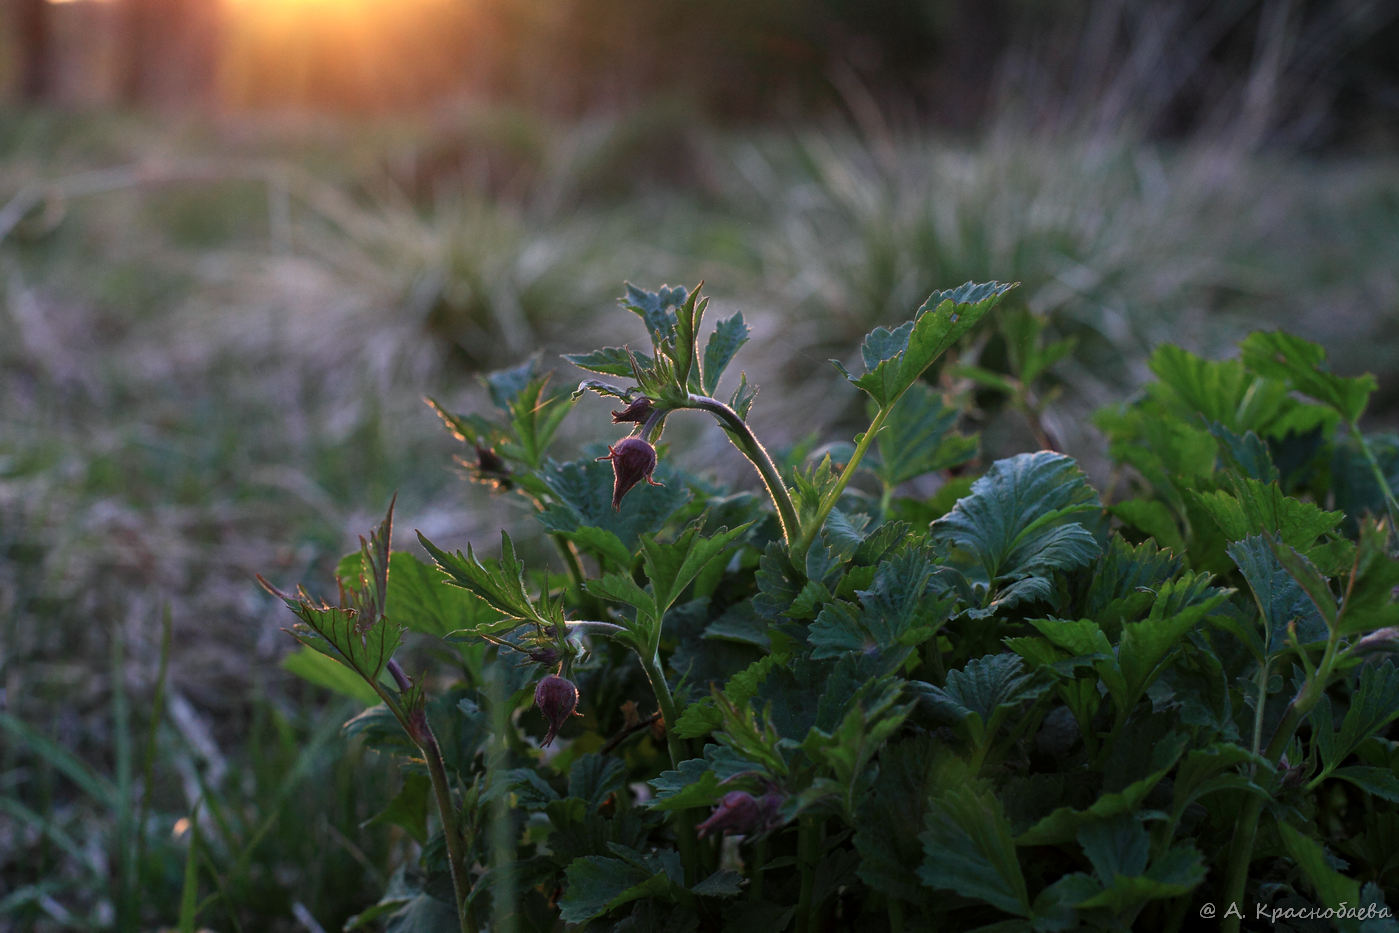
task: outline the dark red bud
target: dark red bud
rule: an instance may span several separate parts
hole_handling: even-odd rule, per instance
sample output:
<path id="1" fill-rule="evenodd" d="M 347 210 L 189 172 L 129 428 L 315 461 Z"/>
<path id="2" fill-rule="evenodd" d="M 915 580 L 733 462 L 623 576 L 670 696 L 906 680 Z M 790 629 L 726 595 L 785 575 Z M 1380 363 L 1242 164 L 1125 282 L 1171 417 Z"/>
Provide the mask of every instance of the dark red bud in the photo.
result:
<path id="1" fill-rule="evenodd" d="M 659 486 L 664 485 L 651 479 L 657 460 L 656 451 L 651 444 L 639 437 L 626 437 L 614 445 L 609 445 L 609 455 L 596 459 L 612 461 L 614 472 L 614 486 L 613 503 L 614 509 L 619 509 L 623 496 L 643 479 L 650 485 Z"/>
<path id="2" fill-rule="evenodd" d="M 654 410 L 652 401 L 644 396 L 640 396 L 630 402 L 622 411 L 613 410 L 611 414 L 613 423 L 622 423 L 626 422 L 643 423 L 650 417 Z"/>
<path id="3" fill-rule="evenodd" d="M 700 839 L 712 831 L 724 834 L 744 835 L 771 829 L 775 822 L 783 797 L 773 789 L 756 799 L 751 793 L 744 791 L 732 791 L 724 795 L 710 816 L 696 827 Z"/>
<path id="4" fill-rule="evenodd" d="M 504 462 L 492 448 L 477 445 L 475 449 L 477 456 L 477 469 L 484 473 L 508 475 L 509 471 Z"/>
<path id="5" fill-rule="evenodd" d="M 560 676 L 551 674 L 539 680 L 535 693 L 535 702 L 549 723 L 549 728 L 542 745 L 547 747 L 557 735 L 559 730 L 569 717 L 576 714 L 576 709 L 579 698 L 578 688 L 571 682 Z"/>

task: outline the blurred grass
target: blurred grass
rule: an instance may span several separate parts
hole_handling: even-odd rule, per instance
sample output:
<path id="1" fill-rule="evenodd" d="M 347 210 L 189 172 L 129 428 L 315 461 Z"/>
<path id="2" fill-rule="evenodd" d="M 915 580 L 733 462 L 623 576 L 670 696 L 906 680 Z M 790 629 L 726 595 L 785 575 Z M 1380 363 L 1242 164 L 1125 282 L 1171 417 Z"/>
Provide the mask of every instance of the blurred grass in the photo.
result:
<path id="1" fill-rule="evenodd" d="M 980 138 L 955 140 L 892 127 L 716 133 L 667 108 L 561 125 L 509 110 L 454 111 L 435 123 L 178 125 L 100 114 L 5 113 L 0 128 L 0 500 L 0 712 L 9 731 L 0 758 L 0 929 L 150 928 L 179 918 L 187 854 L 196 873 L 200 923 L 228 929 L 293 929 L 299 912 L 330 928 L 369 903 L 405 850 L 358 827 L 387 797 L 392 779 L 335 736 L 345 710 L 281 673 L 283 612 L 252 583 L 253 573 L 315 589 L 397 490 L 399 525 L 455 546 L 514 520 L 452 475 L 453 444 L 419 400 L 429 394 L 462 411 L 485 403 L 473 376 L 523 358 L 643 339 L 610 309 L 623 279 L 647 286 L 705 280 L 718 315 L 741 308 L 755 333 L 740 365 L 764 388 L 753 414 L 758 431 L 780 447 L 851 416 L 856 400 L 826 401 L 836 380 L 826 358 L 850 358 L 869 327 L 903 321 L 931 289 L 989 277 L 1023 282 L 1016 299 L 1081 348 L 1054 372 L 1066 391 L 1045 416 L 1072 454 L 1096 456 L 1085 413 L 1141 383 L 1146 352 L 1165 339 L 1220 354 L 1247 328 L 1285 326 L 1326 344 L 1340 372 L 1376 371 L 1386 392 L 1371 418 L 1394 423 L 1399 374 L 1399 296 L 1392 245 L 1399 240 L 1399 164 L 1393 157 L 1304 158 L 1229 149 L 1205 139 L 1165 147 L 1122 138 L 1034 136 L 1004 124 Z M 730 462 L 723 439 L 677 424 L 676 455 L 700 470 Z M 151 736 L 156 751 L 149 776 L 132 758 Z M 172 619 L 168 669 L 161 667 L 164 613 Z"/>

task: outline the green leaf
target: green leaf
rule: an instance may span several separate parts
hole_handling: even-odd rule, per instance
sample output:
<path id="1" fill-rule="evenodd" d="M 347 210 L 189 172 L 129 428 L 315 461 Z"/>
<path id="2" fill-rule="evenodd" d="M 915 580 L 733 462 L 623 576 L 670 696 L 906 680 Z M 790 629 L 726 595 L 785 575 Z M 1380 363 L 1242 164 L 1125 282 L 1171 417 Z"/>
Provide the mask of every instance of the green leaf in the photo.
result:
<path id="1" fill-rule="evenodd" d="M 1048 689 L 1048 682 L 1037 682 L 1032 673 L 1026 671 L 1022 659 L 1014 653 L 1007 652 L 974 659 L 966 663 L 962 669 L 948 671 L 945 687 L 914 682 L 924 700 L 935 712 L 968 725 L 974 744 L 985 742 L 987 729 L 998 711 L 1008 712 L 1024 701 L 1037 698 Z"/>
<path id="2" fill-rule="evenodd" d="M 409 630 L 439 637 L 456 630 L 467 629 L 495 618 L 487 604 L 460 588 L 450 585 L 439 569 L 404 551 L 397 551 L 390 554 L 390 584 L 385 615 Z"/>
<path id="3" fill-rule="evenodd" d="M 1097 821 L 1136 812 L 1150 793 L 1170 771 L 1180 757 L 1186 744 L 1184 735 L 1158 744 L 1152 750 L 1148 773 L 1118 790 L 1102 794 L 1090 807 L 1081 810 L 1066 806 L 1057 808 L 1017 837 L 1016 843 L 1023 846 L 1062 845 L 1074 839 L 1083 827 Z"/>
<path id="4" fill-rule="evenodd" d="M 940 394 L 924 383 L 917 381 L 895 406 L 876 439 L 879 460 L 873 465 L 874 472 L 886 486 L 893 487 L 914 478 L 964 463 L 975 456 L 978 448 L 978 438 L 959 435 L 953 429 L 960 414 L 959 408 L 945 404 Z"/>
<path id="5" fill-rule="evenodd" d="M 1130 877 L 1141 875 L 1147 868 L 1150 851 L 1148 835 L 1138 819 L 1131 814 L 1121 813 L 1088 823 L 1078 831 L 1077 839 L 1099 879 L 1109 885 L 1117 875 Z"/>
<path id="6" fill-rule="evenodd" d="M 677 324 L 676 310 L 686 302 L 687 289 L 682 286 L 661 286 L 657 292 L 647 291 L 625 283 L 626 295 L 618 300 L 622 307 L 638 315 L 644 322 L 654 342 L 658 344 L 671 337 Z"/>
<path id="7" fill-rule="evenodd" d="M 653 809 L 670 810 L 712 805 L 725 792 L 718 775 L 707 759 L 690 759 L 680 762 L 676 770 L 666 770 L 648 782 L 655 791 L 655 798 L 650 805 Z"/>
<path id="8" fill-rule="evenodd" d="M 634 372 L 633 363 L 634 358 L 644 368 L 649 369 L 653 364 L 651 357 L 646 354 L 621 347 L 608 347 L 581 354 L 564 354 L 563 358 L 572 364 L 587 371 L 626 378 L 631 378 Z"/>
<path id="9" fill-rule="evenodd" d="M 1367 665 L 1361 670 L 1358 683 L 1353 692 L 1340 728 L 1333 733 L 1329 723 L 1329 703 L 1319 704 L 1314 724 L 1323 766 L 1327 770 L 1337 767 L 1365 741 L 1399 717 L 1399 669 L 1393 660 L 1387 660 L 1382 664 Z"/>
<path id="10" fill-rule="evenodd" d="M 581 923 L 594 919 L 635 900 L 668 894 L 676 885 L 664 872 L 653 873 L 647 869 L 617 858 L 602 856 L 586 856 L 571 861 L 565 874 L 564 894 L 559 903 L 561 919 L 566 923 Z"/>
<path id="11" fill-rule="evenodd" d="M 814 646 L 813 658 L 830 658 L 848 652 L 860 652 L 898 647 L 912 648 L 934 636 L 950 616 L 956 600 L 934 583 L 935 566 L 930 552 L 914 547 L 905 547 L 878 565 L 870 589 L 855 591 L 862 604 L 859 612 L 847 602 L 828 602 L 808 629 L 808 640 Z"/>
<path id="12" fill-rule="evenodd" d="M 1118 666 L 1122 672 L 1128 705 L 1133 705 L 1159 673 L 1168 657 L 1201 622 L 1226 600 L 1233 591 L 1207 587 L 1212 576 L 1187 572 L 1182 578 L 1160 586 L 1148 618 L 1142 621 L 1125 624 L 1117 652 Z"/>
<path id="13" fill-rule="evenodd" d="M 862 796 L 858 805 L 853 845 L 861 857 L 857 872 L 861 880 L 883 894 L 916 904 L 925 897 L 917 872 L 923 852 L 918 836 L 932 792 L 938 783 L 938 771 L 932 765 L 942 748 L 925 733 L 891 742 L 880 751 L 878 775 L 867 793 Z"/>
<path id="14" fill-rule="evenodd" d="M 1228 546 L 1227 552 L 1243 575 L 1254 595 L 1264 623 L 1266 653 L 1270 655 L 1284 648 L 1289 625 L 1294 625 L 1299 643 L 1306 644 L 1327 640 L 1327 623 L 1303 588 L 1280 563 L 1265 539 L 1260 536 L 1252 536 Z"/>
<path id="15" fill-rule="evenodd" d="M 715 534 L 705 537 L 700 534 L 704 523 L 702 517 L 690 525 L 672 542 L 663 544 L 648 536 L 641 539 L 643 562 L 659 614 L 663 614 L 679 597 L 685 588 L 712 562 L 726 555 L 733 548 L 733 542 L 743 535 L 753 522 L 746 523 L 733 529 L 720 528 Z"/>
<path id="16" fill-rule="evenodd" d="M 971 495 L 959 501 L 953 510 L 932 524 L 932 538 L 960 549 L 979 573 L 978 581 L 987 585 L 987 603 L 994 609 L 1047 594 L 1053 572 L 1077 569 L 1091 563 L 1102 550 L 1096 535 L 1084 525 L 1097 526 L 1102 518 L 1100 501 L 1071 457 L 1042 450 L 997 461 L 986 474 L 972 485 Z"/>
<path id="17" fill-rule="evenodd" d="M 1245 477 L 1236 477 L 1233 493 L 1222 491 L 1192 494 L 1219 526 L 1228 541 L 1238 541 L 1250 535 L 1266 533 L 1279 535 L 1284 542 L 1296 549 L 1308 549 L 1318 538 L 1335 530 L 1345 516 L 1342 512 L 1326 512 L 1314 504 L 1285 495 L 1276 483 L 1265 483 Z"/>
<path id="18" fill-rule="evenodd" d="M 1126 525 L 1139 529 L 1152 537 L 1162 546 L 1179 554 L 1187 552 L 1186 543 L 1170 509 L 1162 500 L 1137 498 L 1123 500 L 1112 505 L 1108 511 Z"/>
<path id="19" fill-rule="evenodd" d="M 364 823 L 365 827 L 378 824 L 400 827 L 421 846 L 427 842 L 427 814 L 431 799 L 431 782 L 424 773 L 405 773 L 403 787 L 381 811 Z"/>
<path id="20" fill-rule="evenodd" d="M 1356 880 L 1343 876 L 1332 867 L 1327 852 L 1320 842 L 1283 821 L 1278 821 L 1277 829 L 1287 852 L 1301 870 L 1315 893 L 1318 905 L 1337 906 L 1343 903 L 1354 905 L 1359 903 L 1359 884 Z"/>
<path id="21" fill-rule="evenodd" d="M 707 395 L 713 395 L 725 370 L 740 348 L 749 340 L 749 329 L 740 312 L 720 321 L 710 335 L 705 348 L 701 367 L 703 392 Z"/>
<path id="22" fill-rule="evenodd" d="M 1371 518 L 1361 524 L 1355 562 L 1346 596 L 1337 622 L 1342 634 L 1353 635 L 1399 625 L 1399 561 L 1390 555 L 1387 543 L 1389 532 L 1384 526 Z"/>
<path id="23" fill-rule="evenodd" d="M 1243 364 L 1263 376 L 1286 382 L 1292 389 L 1326 404 L 1337 412 L 1349 423 L 1355 423 L 1364 411 L 1370 396 L 1379 387 L 1373 375 L 1368 374 L 1353 378 L 1338 377 L 1328 371 L 1323 347 L 1281 331 L 1268 332 L 1258 331 L 1247 336 L 1240 345 Z"/>
<path id="24" fill-rule="evenodd" d="M 594 754 L 585 754 L 576 759 L 570 769 L 568 783 L 568 796 L 584 800 L 590 809 L 595 810 L 601 808 L 608 798 L 625 787 L 627 774 L 624 762 L 617 758 Z"/>
<path id="25" fill-rule="evenodd" d="M 1338 768 L 1331 772 L 1330 777 L 1344 780 L 1358 787 L 1366 793 L 1379 798 L 1393 802 L 1399 802 L 1399 777 L 1393 770 L 1374 766 L 1355 765 Z"/>
<path id="26" fill-rule="evenodd" d="M 307 596 L 283 600 L 301 621 L 288 631 L 301 643 L 347 665 L 369 683 L 377 682 L 385 664 L 400 644 L 403 628 L 383 620 L 364 623 L 358 611 L 313 603 Z"/>
<path id="27" fill-rule="evenodd" d="M 845 374 L 851 382 L 869 395 L 883 408 L 894 401 L 939 357 L 987 314 L 1013 285 L 993 282 L 979 285 L 969 282 L 959 288 L 932 293 L 911 321 L 892 331 L 880 327 L 868 335 L 861 350 L 867 372 L 858 378 Z"/>
<path id="28" fill-rule="evenodd" d="M 562 608 L 552 605 L 537 606 L 525 584 L 523 563 L 519 560 L 509 535 L 502 531 L 502 546 L 500 559 L 478 560 L 469 544 L 466 557 L 460 551 L 450 554 L 438 548 L 420 533 L 419 540 L 452 583 L 469 591 L 509 620 L 519 623 L 529 623 L 543 629 L 561 629 L 563 624 Z M 510 630 L 493 624 L 489 628 L 491 633 Z M 472 631 L 483 632 L 488 628 L 478 623 Z"/>
<path id="29" fill-rule="evenodd" d="M 703 315 L 709 299 L 697 300 L 701 286 L 697 285 L 687 296 L 685 302 L 677 309 L 676 316 L 675 340 L 670 352 L 675 365 L 676 389 L 683 393 L 700 387 L 699 368 L 698 333 Z"/>
<path id="30" fill-rule="evenodd" d="M 1028 918 L 1032 913 L 1026 882 L 1020 867 L 1008 820 L 1000 802 L 991 791 L 971 781 L 948 788 L 930 801 L 920 839 L 923 844 L 924 859 L 918 871 L 919 878 L 928 886 L 983 901 L 1005 912 Z"/>
<path id="31" fill-rule="evenodd" d="M 659 530 L 670 517 L 691 498 L 685 484 L 663 461 L 656 467 L 655 479 L 665 485 L 657 487 L 647 486 L 623 498 L 620 509 L 614 509 L 612 505 L 614 474 L 610 464 L 587 458 L 560 464 L 549 463 L 540 475 L 555 500 L 538 517 L 546 528 L 600 547 L 600 552 L 615 560 L 619 555 L 607 540 L 593 537 L 583 529 L 594 528 L 609 532 L 617 538 L 630 555 L 636 552 L 641 534 Z M 620 566 L 629 566 L 630 560 L 616 562 Z"/>
<path id="32" fill-rule="evenodd" d="M 308 646 L 304 645 L 296 651 L 285 656 L 280 664 L 283 669 L 313 684 L 351 698 L 366 706 L 371 706 L 380 702 L 380 698 L 373 688 L 357 673 L 327 654 Z"/>

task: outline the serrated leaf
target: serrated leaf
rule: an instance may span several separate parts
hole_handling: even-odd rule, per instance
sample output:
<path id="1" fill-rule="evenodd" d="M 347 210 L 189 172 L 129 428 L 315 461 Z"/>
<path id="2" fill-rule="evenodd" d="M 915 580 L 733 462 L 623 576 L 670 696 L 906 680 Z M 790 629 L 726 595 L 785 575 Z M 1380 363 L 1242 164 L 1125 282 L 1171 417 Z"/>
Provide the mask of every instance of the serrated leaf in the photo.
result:
<path id="1" fill-rule="evenodd" d="M 808 629 L 808 640 L 814 646 L 813 658 L 828 658 L 852 651 L 860 652 L 899 647 L 912 648 L 932 637 L 948 619 L 956 600 L 934 584 L 935 567 L 930 554 L 916 547 L 906 547 L 878 565 L 870 588 L 856 591 L 861 603 L 859 611 L 846 602 L 828 602 Z"/>
<path id="2" fill-rule="evenodd" d="M 524 362 L 514 366 L 493 371 L 485 375 L 482 380 L 486 386 L 493 403 L 502 410 L 509 411 L 513 403 L 526 388 L 540 377 L 538 355 L 534 355 Z"/>
<path id="3" fill-rule="evenodd" d="M 389 560 L 391 585 L 388 590 L 385 616 L 413 631 L 440 637 L 452 631 L 471 627 L 495 618 L 486 604 L 460 588 L 449 585 L 439 569 L 404 551 L 394 551 Z"/>
<path id="4" fill-rule="evenodd" d="M 665 873 L 654 873 L 618 858 L 603 856 L 587 856 L 573 860 L 566 871 L 563 897 L 559 900 L 560 918 L 566 923 L 581 923 L 597 918 L 627 903 L 640 899 L 670 893 L 675 884 Z"/>
<path id="5" fill-rule="evenodd" d="M 1311 546 L 1318 538 L 1335 530 L 1345 516 L 1340 512 L 1326 512 L 1314 504 L 1285 495 L 1276 483 L 1264 483 L 1243 476 L 1235 480 L 1233 493 L 1222 490 L 1192 494 L 1219 526 L 1227 541 L 1238 541 L 1250 535 L 1266 533 L 1279 535 L 1283 541 L 1294 548 L 1305 549 Z"/>
<path id="6" fill-rule="evenodd" d="M 1378 387 L 1375 377 L 1369 374 L 1352 378 L 1336 376 L 1328 371 L 1324 349 L 1318 345 L 1282 331 L 1265 332 L 1257 331 L 1247 336 L 1239 345 L 1243 364 L 1261 375 L 1286 382 L 1292 389 L 1326 404 L 1338 412 L 1347 422 L 1356 423 L 1363 412 L 1370 396 Z"/>
<path id="7" fill-rule="evenodd" d="M 1047 591 L 1051 574 L 1088 565 L 1102 550 L 1095 535 L 1084 525 L 1096 526 L 1100 520 L 1100 501 L 1071 457 L 1042 450 L 997 461 L 952 511 L 932 524 L 932 539 L 961 549 L 988 587 L 987 606 L 1001 589 L 999 607 L 1042 596 Z"/>
<path id="8" fill-rule="evenodd" d="M 460 551 L 450 554 L 437 547 L 419 532 L 419 540 L 454 585 L 464 588 L 489 605 L 501 616 L 519 623 L 533 624 L 541 628 L 561 628 L 564 622 L 560 607 L 547 604 L 540 606 L 535 603 L 525 583 L 523 563 L 519 560 L 509 535 L 502 531 L 501 557 L 495 559 L 479 560 L 469 544 L 465 557 Z M 492 624 L 478 622 L 471 631 L 494 633 L 503 630 Z"/>
<path id="9" fill-rule="evenodd" d="M 1032 911 L 1026 883 L 1018 861 L 1015 842 L 1002 806 L 994 793 L 972 782 L 945 789 L 930 801 L 920 838 L 925 856 L 917 874 L 925 885 L 985 902 L 1007 913 L 1028 918 Z"/>
<path id="10" fill-rule="evenodd" d="M 718 323 L 707 341 L 702 362 L 702 387 L 705 394 L 712 395 L 716 390 L 724 371 L 740 349 L 749 340 L 749 329 L 744 320 L 742 314 L 738 312 Z"/>
<path id="11" fill-rule="evenodd" d="M 960 414 L 960 409 L 945 404 L 941 396 L 931 387 L 919 382 L 910 387 L 894 408 L 876 439 L 879 456 L 873 470 L 885 485 L 893 487 L 916 477 L 964 463 L 974 457 L 978 448 L 978 438 L 956 434 L 953 429 Z"/>
<path id="12" fill-rule="evenodd" d="M 304 645 L 283 658 L 280 666 L 285 670 L 315 685 L 347 696 L 366 706 L 371 706 L 380 702 L 380 698 L 373 688 L 353 670 L 333 657 L 310 646 Z"/>
<path id="13" fill-rule="evenodd" d="M 1239 434 L 1218 423 L 1211 423 L 1208 428 L 1218 442 L 1221 455 L 1228 464 L 1242 476 L 1264 483 L 1277 483 L 1280 479 L 1278 468 L 1274 464 L 1267 446 L 1259 435 L 1251 430 Z"/>
<path id="14" fill-rule="evenodd" d="M 1066 806 L 1058 808 L 1037 822 L 1016 838 L 1017 844 L 1024 846 L 1061 845 L 1075 838 L 1082 827 L 1097 821 L 1136 812 L 1147 796 L 1175 765 L 1185 747 L 1184 736 L 1175 740 L 1162 743 L 1154 748 L 1149 773 L 1118 790 L 1102 794 L 1090 807 L 1081 810 Z"/>
<path id="15" fill-rule="evenodd" d="M 1337 768 L 1330 773 L 1330 777 L 1347 781 L 1370 795 L 1393 802 L 1399 802 L 1399 776 L 1390 769 L 1372 766 L 1355 765 Z"/>
<path id="16" fill-rule="evenodd" d="M 940 749 L 930 735 L 915 735 L 886 745 L 879 753 L 879 772 L 873 784 L 858 805 L 853 843 L 861 858 L 857 872 L 862 881 L 884 894 L 916 903 L 925 896 L 916 871 L 922 859 L 922 846 L 918 837 L 931 791 L 937 786 L 938 773 L 931 765 Z"/>
<path id="17" fill-rule="evenodd" d="M 1362 669 L 1340 727 L 1333 736 L 1329 720 L 1329 703 L 1318 706 L 1318 714 L 1315 726 L 1323 765 L 1328 771 L 1338 766 L 1368 738 L 1379 733 L 1385 726 L 1399 717 L 1399 669 L 1391 659 L 1381 664 L 1367 665 Z"/>
<path id="18" fill-rule="evenodd" d="M 648 782 L 655 791 L 655 798 L 650 805 L 653 809 L 668 810 L 710 805 L 723 794 L 719 778 L 706 759 L 689 759 L 679 763 L 677 769 L 664 771 Z M 693 709 L 699 704 L 694 704 L 689 709 Z"/>
<path id="19" fill-rule="evenodd" d="M 626 294 L 618 300 L 621 306 L 641 317 L 654 341 L 658 344 L 670 337 L 676 325 L 675 310 L 684 304 L 688 290 L 682 286 L 662 286 L 654 292 L 638 288 L 630 283 L 625 283 Z"/>
<path id="20" fill-rule="evenodd" d="M 655 478 L 664 485 L 658 487 L 646 486 L 643 492 L 634 492 L 622 499 L 620 509 L 613 509 L 612 502 L 614 475 L 610 464 L 589 458 L 558 464 L 550 463 L 540 475 L 555 499 L 538 517 L 547 529 L 571 535 L 580 532 L 580 540 L 587 541 L 590 534 L 581 529 L 594 528 L 609 532 L 618 539 L 629 554 L 635 554 L 641 534 L 659 530 L 670 517 L 690 499 L 690 493 L 683 481 L 663 462 L 656 467 Z M 608 548 L 605 554 L 614 559 L 620 556 L 606 542 L 598 541 L 599 546 Z M 628 560 L 617 562 L 622 566 L 629 564 Z"/>
<path id="21" fill-rule="evenodd" d="M 576 759 L 570 769 L 567 790 L 568 796 L 584 800 L 592 811 L 599 809 L 611 795 L 625 788 L 627 774 L 624 762 L 617 758 L 594 754 L 585 754 Z"/>
<path id="22" fill-rule="evenodd" d="M 377 824 L 396 826 L 400 828 L 421 845 L 425 844 L 427 839 L 427 815 L 431 794 L 431 783 L 426 775 L 418 773 L 406 773 L 404 779 L 403 786 L 382 810 L 364 823 L 365 827 Z"/>
<path id="23" fill-rule="evenodd" d="M 1023 660 L 1014 653 L 1006 652 L 970 660 L 962 669 L 949 670 L 944 687 L 915 683 L 923 700 L 937 712 L 957 721 L 976 720 L 972 739 L 979 743 L 984 739 L 984 724 L 990 724 L 997 710 L 1005 710 L 1043 694 L 1048 687 L 1047 683 L 1037 683 L 1033 674 L 1025 670 Z"/>
<path id="24" fill-rule="evenodd" d="M 675 366 L 676 389 L 683 393 L 700 387 L 698 339 L 698 334 L 703 315 L 709 299 L 697 300 L 701 286 L 697 285 L 686 297 L 685 301 L 676 311 L 675 341 L 668 347 Z"/>
<path id="25" fill-rule="evenodd" d="M 1087 823 L 1077 832 L 1077 839 L 1099 879 L 1109 885 L 1117 875 L 1129 877 L 1140 875 L 1147 869 L 1150 852 L 1149 836 L 1137 818 L 1131 814 L 1120 813 L 1113 816 Z"/>
<path id="26" fill-rule="evenodd" d="M 663 544 L 650 537 L 643 537 L 641 541 L 643 562 L 659 614 L 663 613 L 678 599 L 682 592 L 710 563 L 723 557 L 731 550 L 735 541 L 745 533 L 752 523 L 746 523 L 733 529 L 721 528 L 712 535 L 702 536 L 703 519 L 699 519 L 686 528 L 673 542 Z"/>
<path id="27" fill-rule="evenodd" d="M 563 354 L 563 358 L 573 365 L 590 372 L 627 378 L 632 378 L 634 371 L 633 362 L 634 358 L 643 368 L 650 369 L 653 361 L 649 355 L 623 347 L 605 347 L 585 353 L 575 354 Z"/>
<path id="28" fill-rule="evenodd" d="M 858 378 L 851 378 L 852 383 L 868 394 L 883 408 L 893 402 L 939 357 L 986 315 L 1013 285 L 993 282 L 979 285 L 969 282 L 956 289 L 933 292 L 915 315 L 915 319 L 892 331 L 878 327 L 867 336 L 861 351 L 867 372 Z"/>
<path id="29" fill-rule="evenodd" d="M 1261 536 L 1251 536 L 1228 546 L 1227 553 L 1239 569 L 1253 593 L 1264 623 L 1265 651 L 1270 655 L 1283 649 L 1289 625 L 1294 625 L 1299 643 L 1304 644 L 1327 640 L 1327 623 L 1307 593 L 1278 560 L 1268 542 Z"/>
<path id="30" fill-rule="evenodd" d="M 1317 902 L 1325 905 L 1357 904 L 1359 900 L 1359 884 L 1356 880 L 1343 876 L 1331 866 L 1326 851 L 1320 842 L 1298 830 L 1285 821 L 1278 821 L 1277 829 L 1287 852 L 1302 871 L 1317 897 Z"/>
<path id="31" fill-rule="evenodd" d="M 1342 634 L 1353 635 L 1399 625 L 1399 562 L 1388 550 L 1388 529 L 1372 519 L 1362 522 L 1351 578 L 1337 624 Z"/>

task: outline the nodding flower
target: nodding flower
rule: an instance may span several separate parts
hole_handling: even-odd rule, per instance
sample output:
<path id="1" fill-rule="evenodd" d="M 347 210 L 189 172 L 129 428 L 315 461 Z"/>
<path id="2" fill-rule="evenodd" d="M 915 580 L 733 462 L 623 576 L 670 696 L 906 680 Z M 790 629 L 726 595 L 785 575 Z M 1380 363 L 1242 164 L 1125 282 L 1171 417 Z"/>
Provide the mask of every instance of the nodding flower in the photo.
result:
<path id="1" fill-rule="evenodd" d="M 657 460 L 657 455 L 654 447 L 642 438 L 633 436 L 623 439 L 614 445 L 609 445 L 609 454 L 597 460 L 611 460 L 614 472 L 613 508 L 619 510 L 622 497 L 643 479 L 652 486 L 664 485 L 651 479 Z"/>
<path id="2" fill-rule="evenodd" d="M 536 686 L 535 695 L 535 702 L 549 723 L 549 728 L 542 745 L 546 747 L 551 744 L 562 726 L 570 716 L 577 715 L 576 710 L 579 699 L 578 689 L 572 682 L 560 676 L 552 674 L 542 678 Z"/>
<path id="3" fill-rule="evenodd" d="M 644 396 L 639 396 L 633 400 L 622 410 L 611 411 L 613 423 L 621 423 L 628 422 L 642 424 L 650 417 L 654 410 L 652 400 Z"/>
<path id="4" fill-rule="evenodd" d="M 704 838 L 709 832 L 717 832 L 722 834 L 745 835 L 762 832 L 771 829 L 778 823 L 777 814 L 783 800 L 782 794 L 770 786 L 768 791 L 757 798 L 747 791 L 735 790 L 724 795 L 710 816 L 696 827 L 699 837 Z"/>

